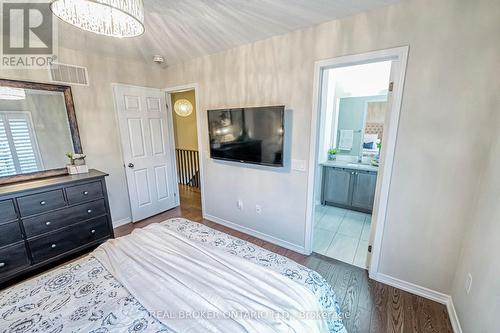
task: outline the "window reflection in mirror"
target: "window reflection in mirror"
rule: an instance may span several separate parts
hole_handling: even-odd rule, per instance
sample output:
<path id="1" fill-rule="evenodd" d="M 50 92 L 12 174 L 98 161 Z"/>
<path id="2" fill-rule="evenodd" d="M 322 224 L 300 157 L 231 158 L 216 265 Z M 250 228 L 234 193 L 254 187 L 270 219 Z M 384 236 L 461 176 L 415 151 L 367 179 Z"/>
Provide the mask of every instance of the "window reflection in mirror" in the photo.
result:
<path id="1" fill-rule="evenodd" d="M 65 153 L 74 151 L 63 92 L 5 87 L 1 86 L 0 91 L 0 177 L 60 168 L 64 167 L 67 163 Z"/>

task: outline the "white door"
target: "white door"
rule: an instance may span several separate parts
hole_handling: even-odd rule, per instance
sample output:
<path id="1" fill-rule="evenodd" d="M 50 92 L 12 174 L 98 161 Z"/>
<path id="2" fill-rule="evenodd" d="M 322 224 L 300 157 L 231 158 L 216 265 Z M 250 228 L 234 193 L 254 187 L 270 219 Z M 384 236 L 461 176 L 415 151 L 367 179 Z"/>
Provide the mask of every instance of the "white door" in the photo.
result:
<path id="1" fill-rule="evenodd" d="M 170 118 L 166 106 L 165 93 L 158 89 L 118 85 L 114 85 L 115 105 L 119 123 L 124 161 L 132 214 L 132 221 L 135 222 L 167 210 L 179 205 L 177 194 L 175 176 L 175 163 Z"/>

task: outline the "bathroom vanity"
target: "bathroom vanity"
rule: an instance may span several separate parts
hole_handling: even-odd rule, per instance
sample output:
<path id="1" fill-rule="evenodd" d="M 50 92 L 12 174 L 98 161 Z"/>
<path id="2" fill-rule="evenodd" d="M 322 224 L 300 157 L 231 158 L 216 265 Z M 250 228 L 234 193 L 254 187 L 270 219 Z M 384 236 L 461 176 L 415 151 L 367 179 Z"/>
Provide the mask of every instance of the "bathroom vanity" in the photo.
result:
<path id="1" fill-rule="evenodd" d="M 356 163 L 351 163 L 340 161 L 328 161 L 321 164 L 322 168 L 322 178 L 321 201 L 323 205 L 330 205 L 363 212 L 368 213 L 372 213 L 374 199 L 378 167 L 366 164 Z"/>

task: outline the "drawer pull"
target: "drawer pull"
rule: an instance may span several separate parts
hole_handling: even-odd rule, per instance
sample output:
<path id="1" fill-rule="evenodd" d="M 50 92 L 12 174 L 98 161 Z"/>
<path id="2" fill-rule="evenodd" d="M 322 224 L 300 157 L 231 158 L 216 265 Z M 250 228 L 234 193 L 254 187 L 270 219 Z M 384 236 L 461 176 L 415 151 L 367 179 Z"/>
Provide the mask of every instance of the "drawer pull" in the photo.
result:
<path id="1" fill-rule="evenodd" d="M 88 209 L 87 212 L 87 213 L 91 214 L 89 213 L 92 213 L 92 209 Z"/>
<path id="2" fill-rule="evenodd" d="M 3 262 L 0 262 L 0 268 L 2 268 L 6 266 L 7 265 Z"/>
<path id="3" fill-rule="evenodd" d="M 51 247 L 52 248 L 56 248 L 56 244 L 52 244 Z"/>
<path id="4" fill-rule="evenodd" d="M 41 200 L 40 205 L 44 206 L 42 205 L 46 205 L 46 201 L 42 201 Z"/>
<path id="5" fill-rule="evenodd" d="M 89 194 L 89 192 L 88 191 L 84 191 L 83 194 L 84 196 L 85 194 L 85 196 Z"/>
<path id="6" fill-rule="evenodd" d="M 50 223 L 52 222 L 49 221 L 45 222 L 46 227 L 47 226 L 50 226 L 52 224 Z"/>
<path id="7" fill-rule="evenodd" d="M 94 229 L 92 229 L 91 232 L 91 234 L 95 234 L 96 230 Z"/>

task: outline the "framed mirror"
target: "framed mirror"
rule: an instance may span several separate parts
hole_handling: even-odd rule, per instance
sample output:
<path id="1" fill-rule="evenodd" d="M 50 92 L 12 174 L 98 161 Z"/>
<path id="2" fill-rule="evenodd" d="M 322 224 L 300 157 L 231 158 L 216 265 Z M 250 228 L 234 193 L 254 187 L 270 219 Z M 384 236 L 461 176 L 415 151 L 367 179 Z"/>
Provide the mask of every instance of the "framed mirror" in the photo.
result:
<path id="1" fill-rule="evenodd" d="M 70 86 L 0 79 L 0 184 L 12 183 L 20 181 L 53 176 L 67 174 L 66 164 L 68 164 L 66 153 L 71 153 L 83 154 L 82 150 L 71 90 Z"/>

